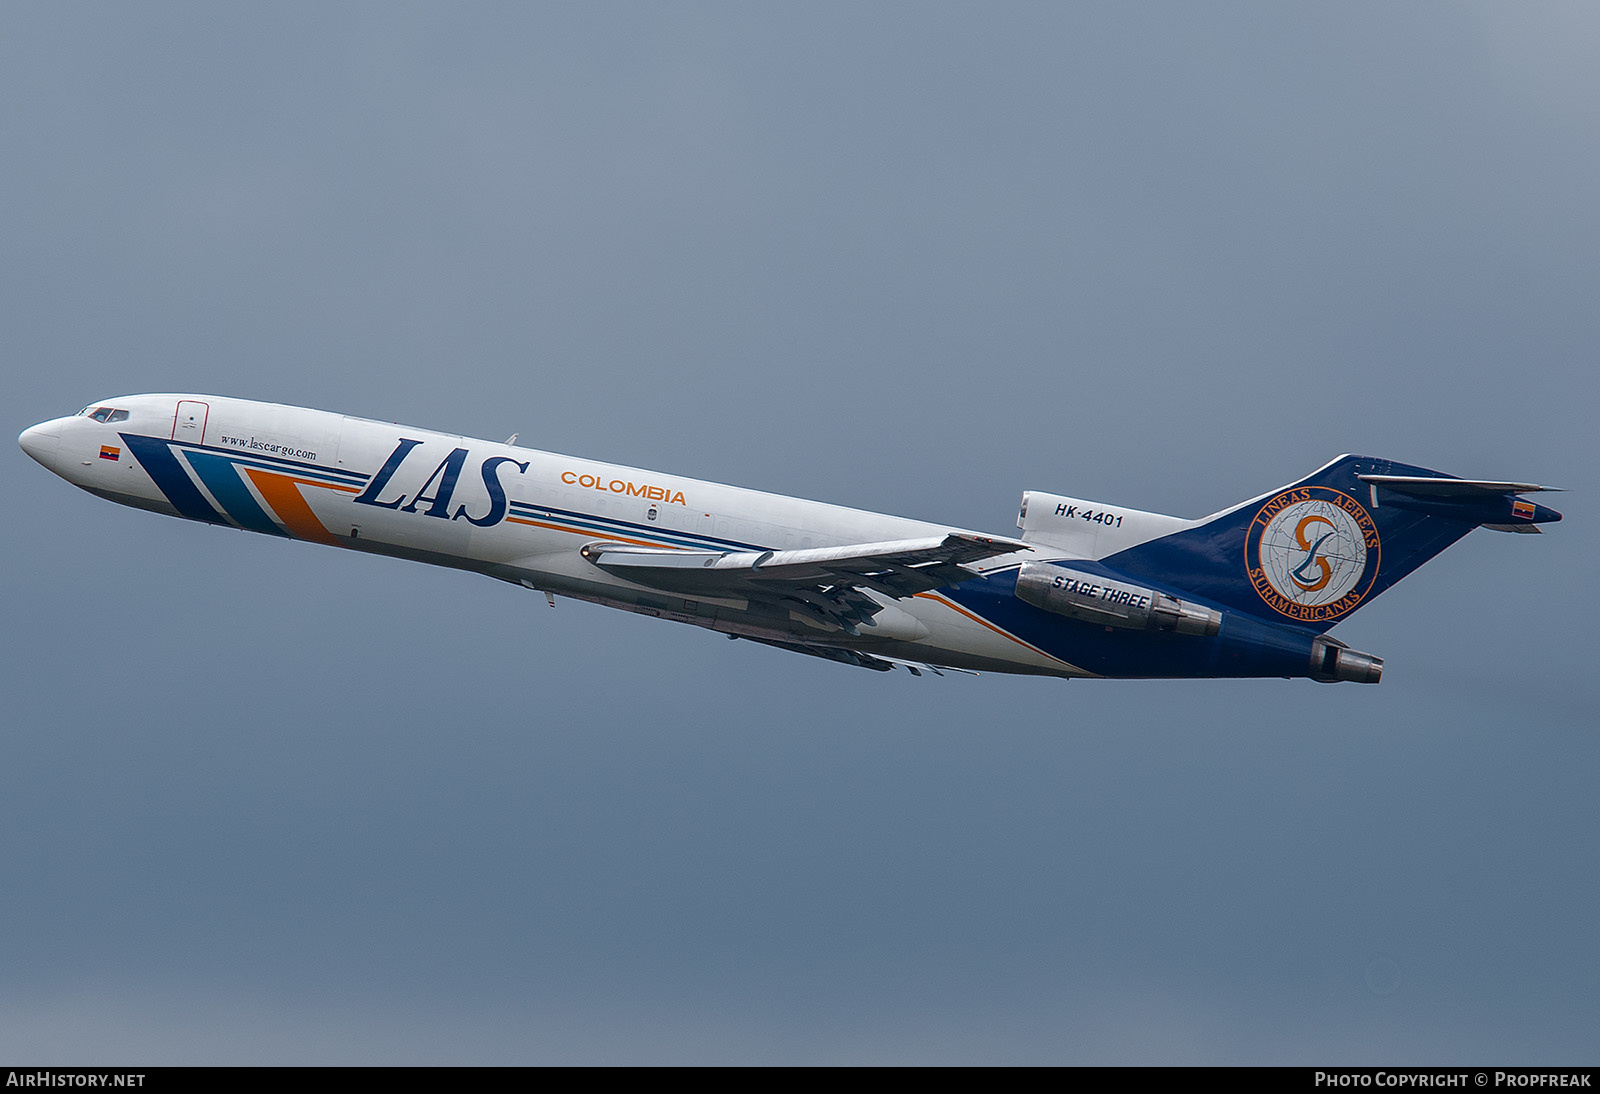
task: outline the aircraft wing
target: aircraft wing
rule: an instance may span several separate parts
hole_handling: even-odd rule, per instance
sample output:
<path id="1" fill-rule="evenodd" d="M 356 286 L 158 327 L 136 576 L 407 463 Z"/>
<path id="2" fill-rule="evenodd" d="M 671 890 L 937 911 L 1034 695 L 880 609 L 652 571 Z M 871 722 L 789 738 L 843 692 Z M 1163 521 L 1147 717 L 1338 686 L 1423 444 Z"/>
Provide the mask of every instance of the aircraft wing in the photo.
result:
<path id="1" fill-rule="evenodd" d="M 967 533 L 950 533 L 943 536 L 800 550 L 719 552 L 712 550 L 657 548 L 602 542 L 587 544 L 581 551 L 586 560 L 615 576 L 640 584 L 684 595 L 712 598 L 738 598 L 775 604 L 851 635 L 883 607 L 869 592 L 895 600 L 964 581 L 978 575 L 966 565 L 987 558 L 1033 549 L 1024 543 Z"/>
<path id="2" fill-rule="evenodd" d="M 897 667 L 903 667 L 913 675 L 920 677 L 925 670 L 941 677 L 947 672 L 956 672 L 966 675 L 979 675 L 975 671 L 947 666 L 942 668 L 931 663 L 914 661 L 842 647 L 778 641 L 774 639 L 747 636 L 747 640 L 785 650 L 878 671 L 889 671 Z M 742 636 L 729 635 L 730 639 Z"/>

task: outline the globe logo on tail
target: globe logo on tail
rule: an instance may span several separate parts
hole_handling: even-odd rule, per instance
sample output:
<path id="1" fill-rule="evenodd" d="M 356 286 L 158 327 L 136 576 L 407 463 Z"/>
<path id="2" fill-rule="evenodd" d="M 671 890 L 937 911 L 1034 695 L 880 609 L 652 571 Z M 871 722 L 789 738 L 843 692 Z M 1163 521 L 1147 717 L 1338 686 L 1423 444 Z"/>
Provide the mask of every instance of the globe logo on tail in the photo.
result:
<path id="1" fill-rule="evenodd" d="M 1379 570 L 1380 540 L 1375 523 L 1364 507 L 1348 495 L 1327 487 L 1298 487 L 1284 491 L 1266 502 L 1254 517 L 1245 537 L 1245 563 L 1250 581 L 1264 602 L 1279 614 L 1301 622 L 1331 622 L 1353 610 L 1369 592 Z"/>

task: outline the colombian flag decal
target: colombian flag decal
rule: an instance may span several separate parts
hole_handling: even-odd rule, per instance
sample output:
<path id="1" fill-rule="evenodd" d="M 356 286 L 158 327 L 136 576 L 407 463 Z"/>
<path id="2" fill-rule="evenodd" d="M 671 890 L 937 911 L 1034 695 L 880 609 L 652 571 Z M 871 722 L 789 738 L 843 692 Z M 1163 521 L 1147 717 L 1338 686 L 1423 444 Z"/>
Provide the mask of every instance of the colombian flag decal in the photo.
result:
<path id="1" fill-rule="evenodd" d="M 1531 520 L 1535 514 L 1535 508 L 1533 504 L 1520 498 L 1514 498 L 1512 506 L 1514 516 Z"/>
<path id="2" fill-rule="evenodd" d="M 102 444 L 99 455 L 101 459 L 117 461 L 120 456 L 120 448 Z"/>

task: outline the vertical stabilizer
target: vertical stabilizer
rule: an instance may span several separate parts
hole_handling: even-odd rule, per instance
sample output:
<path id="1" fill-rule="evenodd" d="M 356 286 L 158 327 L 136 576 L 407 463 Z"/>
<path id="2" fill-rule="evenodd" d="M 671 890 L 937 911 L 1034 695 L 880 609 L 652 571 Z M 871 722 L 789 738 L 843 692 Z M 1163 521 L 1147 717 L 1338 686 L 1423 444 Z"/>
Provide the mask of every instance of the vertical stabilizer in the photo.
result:
<path id="1" fill-rule="evenodd" d="M 1344 455 L 1302 480 L 1222 512 L 1195 525 L 1105 557 L 1103 563 L 1117 572 L 1174 587 L 1224 606 L 1321 632 L 1375 597 L 1480 525 L 1505 530 L 1537 530 L 1536 525 L 1562 519 L 1559 513 L 1519 496 L 1548 489 L 1534 484 L 1460 479 L 1432 470 L 1369 457 Z"/>

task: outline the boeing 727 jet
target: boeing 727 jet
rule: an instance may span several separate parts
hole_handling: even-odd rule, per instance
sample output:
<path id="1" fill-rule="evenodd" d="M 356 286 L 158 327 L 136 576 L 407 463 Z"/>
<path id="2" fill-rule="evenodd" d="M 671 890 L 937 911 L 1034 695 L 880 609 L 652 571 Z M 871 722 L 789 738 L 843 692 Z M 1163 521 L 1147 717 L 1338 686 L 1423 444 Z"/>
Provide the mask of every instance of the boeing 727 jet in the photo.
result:
<path id="1" fill-rule="evenodd" d="M 532 589 L 692 624 L 776 647 L 875 670 L 903 667 L 1110 678 L 1290 677 L 1376 683 L 1383 663 L 1327 635 L 1334 625 L 1475 528 L 1531 533 L 1562 515 L 1522 496 L 1549 489 L 1536 484 L 1466 479 L 1368 456 L 1341 456 L 1301 480 L 1201 519 L 1189 520 L 1037 491 L 1023 493 L 1015 539 L 517 447 L 303 408 L 204 395 L 146 394 L 105 400 L 26 430 L 18 440 L 30 457 L 72 484 L 114 502 L 177 517 L 468 570 Z"/>

